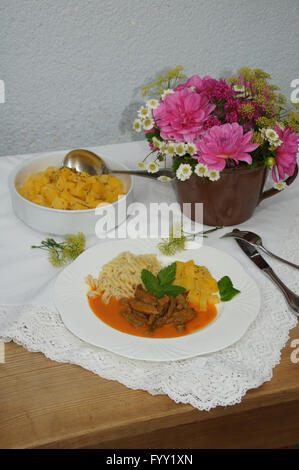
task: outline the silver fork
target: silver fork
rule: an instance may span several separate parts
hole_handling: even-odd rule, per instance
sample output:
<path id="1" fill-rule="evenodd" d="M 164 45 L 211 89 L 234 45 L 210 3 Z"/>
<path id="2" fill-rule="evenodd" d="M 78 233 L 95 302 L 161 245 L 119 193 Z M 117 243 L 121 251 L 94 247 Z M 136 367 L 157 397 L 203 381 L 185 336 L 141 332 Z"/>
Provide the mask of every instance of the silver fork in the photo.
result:
<path id="1" fill-rule="evenodd" d="M 255 247 L 259 249 L 270 256 L 284 263 L 297 269 L 299 269 L 299 266 L 289 261 L 284 259 L 273 253 L 267 249 L 263 246 L 261 237 L 258 235 L 252 232 L 248 231 L 239 231 L 235 232 L 230 232 L 222 236 L 221 238 L 235 238 L 243 240 L 249 244 L 250 245 Z"/>

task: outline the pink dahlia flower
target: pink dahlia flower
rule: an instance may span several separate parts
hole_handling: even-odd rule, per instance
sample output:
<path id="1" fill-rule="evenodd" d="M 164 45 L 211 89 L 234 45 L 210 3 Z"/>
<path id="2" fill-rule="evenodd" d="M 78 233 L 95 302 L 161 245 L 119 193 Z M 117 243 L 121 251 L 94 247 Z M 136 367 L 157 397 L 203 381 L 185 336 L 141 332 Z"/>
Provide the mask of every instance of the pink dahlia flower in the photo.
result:
<path id="1" fill-rule="evenodd" d="M 198 157 L 196 157 L 200 163 L 207 165 L 209 169 L 214 169 L 220 171 L 225 168 L 227 160 L 230 159 L 234 160 L 237 164 L 243 160 L 251 165 L 252 159 L 249 153 L 257 148 L 258 144 L 250 143 L 253 133 L 249 132 L 243 135 L 243 130 L 242 126 L 236 123 L 231 124 L 227 123 L 220 126 L 215 126 L 206 131 L 201 140 L 196 143 L 198 151 Z"/>
<path id="2" fill-rule="evenodd" d="M 163 139 L 167 139 L 179 141 L 192 142 L 199 136 L 205 121 L 209 115 L 214 110 L 215 105 L 210 103 L 207 97 L 203 94 L 199 94 L 191 91 L 186 87 L 167 96 L 153 112 L 153 114 L 156 124 L 160 129 L 160 134 Z"/>
<path id="3" fill-rule="evenodd" d="M 274 130 L 276 131 L 280 139 L 283 143 L 277 148 L 276 161 L 272 171 L 272 176 L 275 182 L 278 182 L 277 173 L 278 171 L 280 181 L 284 179 L 285 175 L 292 176 L 294 173 L 296 165 L 298 148 L 298 138 L 295 132 L 288 127 L 283 131 L 279 126 L 275 126 Z"/>
<path id="4" fill-rule="evenodd" d="M 207 92 L 211 92 L 214 87 L 218 82 L 214 79 L 209 76 L 205 76 L 203 79 L 197 75 L 194 75 L 191 77 L 183 84 L 178 85 L 174 90 L 177 91 L 187 88 L 194 87 L 194 90 L 198 93 Z"/>

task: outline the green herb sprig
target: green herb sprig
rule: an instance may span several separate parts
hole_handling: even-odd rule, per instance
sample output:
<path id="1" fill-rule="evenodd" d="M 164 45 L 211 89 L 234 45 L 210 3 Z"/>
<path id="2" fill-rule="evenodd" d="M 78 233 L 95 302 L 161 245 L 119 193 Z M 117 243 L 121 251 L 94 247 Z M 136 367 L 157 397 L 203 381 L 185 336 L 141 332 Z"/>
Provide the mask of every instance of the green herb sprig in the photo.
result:
<path id="1" fill-rule="evenodd" d="M 48 258 L 50 263 L 55 267 L 61 267 L 77 258 L 84 250 L 86 241 L 85 236 L 81 231 L 77 235 L 73 234 L 65 234 L 63 242 L 57 242 L 52 238 L 48 238 L 45 240 L 43 240 L 39 246 L 31 246 L 31 248 L 37 248 L 48 252 Z"/>
<path id="2" fill-rule="evenodd" d="M 150 91 L 153 94 L 161 94 L 165 88 L 170 89 L 168 88 L 173 88 L 177 85 L 180 80 L 188 78 L 183 72 L 184 68 L 183 66 L 179 65 L 171 69 L 166 71 L 164 75 L 161 75 L 157 77 L 154 83 L 148 85 L 143 87 L 141 91 L 143 97 L 149 94 Z"/>
<path id="3" fill-rule="evenodd" d="M 233 287 L 233 284 L 229 276 L 223 276 L 218 282 L 218 287 L 221 301 L 224 302 L 230 301 L 235 296 L 241 292 L 237 289 Z"/>
<path id="4" fill-rule="evenodd" d="M 170 265 L 163 268 L 155 277 L 149 270 L 143 269 L 141 273 L 141 278 L 144 285 L 147 290 L 158 298 L 162 298 L 166 295 L 171 296 L 175 296 L 180 294 L 186 291 L 184 287 L 173 285 L 172 284 L 175 279 L 176 273 L 176 264 L 175 262 Z"/>
<path id="5" fill-rule="evenodd" d="M 162 239 L 162 241 L 157 245 L 161 253 L 166 256 L 172 256 L 177 253 L 186 250 L 186 242 L 194 240 L 196 236 L 203 235 L 204 238 L 207 238 L 208 234 L 223 228 L 219 226 L 215 227 L 215 228 L 193 234 L 188 233 L 180 229 L 173 227 L 171 230 L 169 238 Z M 178 232 L 179 230 L 180 236 L 175 236 Z"/>

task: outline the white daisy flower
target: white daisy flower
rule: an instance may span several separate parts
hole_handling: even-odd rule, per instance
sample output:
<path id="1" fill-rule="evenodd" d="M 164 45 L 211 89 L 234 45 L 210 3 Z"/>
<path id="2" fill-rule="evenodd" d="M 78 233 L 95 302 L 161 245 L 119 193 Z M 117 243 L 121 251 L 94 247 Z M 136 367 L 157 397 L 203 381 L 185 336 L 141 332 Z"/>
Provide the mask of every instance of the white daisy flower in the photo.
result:
<path id="1" fill-rule="evenodd" d="M 216 181 L 220 179 L 220 172 L 216 170 L 209 170 L 207 175 L 211 181 Z"/>
<path id="2" fill-rule="evenodd" d="M 168 156 L 172 156 L 174 155 L 176 151 L 176 147 L 174 143 L 170 142 L 167 145 L 166 150 L 166 154 L 170 155 Z"/>
<path id="3" fill-rule="evenodd" d="M 160 148 L 161 153 L 166 153 L 167 149 L 167 142 L 163 141 L 161 141 Z"/>
<path id="4" fill-rule="evenodd" d="M 187 164 L 181 164 L 177 170 L 176 173 L 177 178 L 181 181 L 184 181 L 190 178 L 192 171 L 191 165 Z"/>
<path id="5" fill-rule="evenodd" d="M 275 141 L 279 140 L 279 137 L 276 131 L 270 128 L 269 128 L 265 130 L 265 134 L 266 138 L 270 141 Z"/>
<path id="6" fill-rule="evenodd" d="M 142 129 L 142 124 L 140 119 L 135 119 L 134 123 L 133 124 L 133 128 L 136 132 L 140 132 Z"/>
<path id="7" fill-rule="evenodd" d="M 167 182 L 171 181 L 171 178 L 170 178 L 166 176 L 159 176 L 157 179 L 162 182 Z"/>
<path id="8" fill-rule="evenodd" d="M 186 151 L 185 145 L 182 141 L 181 143 L 177 143 L 175 146 L 175 151 L 177 155 L 181 156 L 185 155 Z"/>
<path id="9" fill-rule="evenodd" d="M 187 153 L 192 156 L 193 155 L 197 153 L 197 149 L 195 144 L 191 143 L 187 143 L 186 146 L 186 153 Z"/>
<path id="10" fill-rule="evenodd" d="M 264 128 L 260 129 L 260 133 L 262 138 L 265 140 L 266 139 L 266 135 L 265 134 L 266 130 L 267 129 Z"/>
<path id="11" fill-rule="evenodd" d="M 245 86 L 240 84 L 237 84 L 233 86 L 234 91 L 240 93 L 244 93 L 245 91 Z"/>
<path id="12" fill-rule="evenodd" d="M 150 130 L 152 129 L 154 125 L 154 121 L 150 118 L 145 118 L 143 122 L 142 123 L 144 130 Z"/>
<path id="13" fill-rule="evenodd" d="M 198 163 L 195 168 L 195 170 L 194 170 L 196 175 L 201 177 L 206 176 L 208 176 L 209 171 L 207 166 L 203 164 L 199 163 Z"/>
<path id="14" fill-rule="evenodd" d="M 282 181 L 278 181 L 278 182 L 273 184 L 273 187 L 278 190 L 280 191 L 286 189 L 288 187 L 286 183 Z"/>
<path id="15" fill-rule="evenodd" d="M 155 99 L 151 99 L 146 102 L 148 103 L 146 103 L 148 108 L 152 109 L 156 109 L 159 105 L 159 101 Z"/>
<path id="16" fill-rule="evenodd" d="M 154 173 L 158 172 L 160 167 L 159 163 L 155 161 L 152 161 L 146 165 L 146 168 L 149 173 Z"/>
<path id="17" fill-rule="evenodd" d="M 153 137 L 152 142 L 153 146 L 160 149 L 161 141 L 155 137 Z"/>
<path id="18" fill-rule="evenodd" d="M 174 93 L 173 89 L 165 89 L 161 95 L 161 98 L 164 99 L 169 95 L 173 93 Z"/>
<path id="19" fill-rule="evenodd" d="M 237 93 L 236 97 L 242 98 L 240 97 L 245 97 L 246 93 L 246 91 L 245 86 L 244 86 L 240 84 L 237 84 L 233 86 L 233 90 Z M 249 98 L 251 98 L 251 96 L 246 96 Z"/>
<path id="20" fill-rule="evenodd" d="M 139 109 L 138 114 L 139 118 L 144 119 L 147 117 L 149 117 L 148 113 L 149 109 L 143 106 Z"/>
<path id="21" fill-rule="evenodd" d="M 137 161 L 137 166 L 141 169 L 145 169 L 145 165 L 144 162 L 140 161 L 138 163 Z"/>
<path id="22" fill-rule="evenodd" d="M 276 148 L 280 146 L 280 144 L 281 146 L 283 142 L 279 139 L 278 140 L 272 141 L 270 141 L 271 146 L 272 148 Z"/>

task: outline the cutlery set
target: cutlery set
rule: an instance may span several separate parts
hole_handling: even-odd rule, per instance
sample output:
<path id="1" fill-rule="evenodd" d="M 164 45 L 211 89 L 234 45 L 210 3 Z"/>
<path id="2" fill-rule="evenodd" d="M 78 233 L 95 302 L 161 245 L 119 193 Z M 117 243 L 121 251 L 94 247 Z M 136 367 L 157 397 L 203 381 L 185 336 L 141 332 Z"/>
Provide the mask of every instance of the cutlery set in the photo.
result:
<path id="1" fill-rule="evenodd" d="M 260 250 L 272 257 L 299 270 L 299 266 L 284 259 L 276 255 L 268 250 L 263 246 L 261 237 L 252 232 L 246 231 L 241 231 L 235 228 L 233 231 L 222 236 L 221 238 L 234 238 L 240 247 L 253 263 L 269 277 L 283 294 L 288 305 L 294 314 L 299 318 L 299 296 L 294 293 L 283 283 L 263 257 L 260 254 L 258 250 Z"/>

